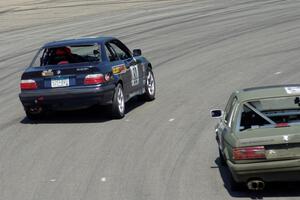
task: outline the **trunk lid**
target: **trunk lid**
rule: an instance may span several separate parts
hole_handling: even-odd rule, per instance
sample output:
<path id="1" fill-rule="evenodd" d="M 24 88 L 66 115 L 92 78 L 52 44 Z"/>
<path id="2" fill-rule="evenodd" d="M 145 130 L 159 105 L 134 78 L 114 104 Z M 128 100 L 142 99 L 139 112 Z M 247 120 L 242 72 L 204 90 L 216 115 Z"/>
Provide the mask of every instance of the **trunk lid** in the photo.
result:
<path id="1" fill-rule="evenodd" d="M 57 65 L 53 65 L 38 67 L 33 67 L 26 70 L 22 76 L 22 80 L 31 79 L 35 80 L 38 86 L 38 89 L 47 89 L 61 87 L 65 87 L 80 86 L 84 85 L 84 79 L 87 74 L 92 74 L 100 72 L 99 65 L 95 64 L 93 65 L 84 63 L 82 64 L 73 64 Z"/>
<path id="2" fill-rule="evenodd" d="M 264 146 L 265 150 L 266 160 L 274 160 L 295 159 L 300 158 L 300 126 L 294 126 L 278 128 L 265 128 L 251 129 L 241 132 L 237 135 L 238 139 L 238 144 L 237 142 L 238 147 L 257 146 Z"/>

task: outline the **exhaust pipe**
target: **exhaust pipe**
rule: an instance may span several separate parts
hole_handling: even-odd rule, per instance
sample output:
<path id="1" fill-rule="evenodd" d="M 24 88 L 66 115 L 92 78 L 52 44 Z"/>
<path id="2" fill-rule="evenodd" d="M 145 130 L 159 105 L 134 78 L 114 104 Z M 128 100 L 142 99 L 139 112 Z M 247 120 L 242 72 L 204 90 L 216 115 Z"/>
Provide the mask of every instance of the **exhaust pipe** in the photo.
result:
<path id="1" fill-rule="evenodd" d="M 247 186 L 249 190 L 255 190 L 253 191 L 263 190 L 265 187 L 265 182 L 261 180 L 250 180 L 252 181 L 248 181 Z"/>

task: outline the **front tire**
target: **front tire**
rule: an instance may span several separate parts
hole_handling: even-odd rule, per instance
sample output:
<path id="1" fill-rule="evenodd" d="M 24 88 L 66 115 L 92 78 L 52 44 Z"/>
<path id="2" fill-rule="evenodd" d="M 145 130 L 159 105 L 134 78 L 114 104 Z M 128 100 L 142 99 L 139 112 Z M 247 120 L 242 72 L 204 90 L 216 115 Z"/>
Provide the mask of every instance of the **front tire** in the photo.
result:
<path id="1" fill-rule="evenodd" d="M 153 101 L 155 99 L 156 89 L 156 84 L 153 72 L 151 68 L 148 68 L 147 73 L 145 88 L 145 92 L 143 96 L 144 96 L 145 100 L 149 101 Z"/>
<path id="2" fill-rule="evenodd" d="M 118 84 L 115 89 L 114 96 L 113 95 L 112 110 L 112 116 L 115 118 L 120 119 L 124 117 L 125 115 L 125 100 L 123 90 L 123 88 L 121 84 Z"/>

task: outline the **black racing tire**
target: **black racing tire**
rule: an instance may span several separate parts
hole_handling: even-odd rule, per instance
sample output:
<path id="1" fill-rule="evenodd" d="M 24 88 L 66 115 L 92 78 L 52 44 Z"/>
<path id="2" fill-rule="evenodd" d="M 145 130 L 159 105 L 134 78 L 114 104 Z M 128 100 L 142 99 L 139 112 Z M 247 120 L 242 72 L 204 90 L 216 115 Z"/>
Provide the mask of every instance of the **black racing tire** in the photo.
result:
<path id="1" fill-rule="evenodd" d="M 121 84 L 118 84 L 115 89 L 112 101 L 112 117 L 118 119 L 120 119 L 124 117 L 125 115 L 125 100 L 123 90 L 123 88 Z"/>
<path id="2" fill-rule="evenodd" d="M 156 89 L 156 84 L 154 74 L 151 68 L 148 68 L 146 77 L 145 90 L 145 94 L 144 92 L 143 96 L 146 101 L 153 101 L 155 99 Z"/>

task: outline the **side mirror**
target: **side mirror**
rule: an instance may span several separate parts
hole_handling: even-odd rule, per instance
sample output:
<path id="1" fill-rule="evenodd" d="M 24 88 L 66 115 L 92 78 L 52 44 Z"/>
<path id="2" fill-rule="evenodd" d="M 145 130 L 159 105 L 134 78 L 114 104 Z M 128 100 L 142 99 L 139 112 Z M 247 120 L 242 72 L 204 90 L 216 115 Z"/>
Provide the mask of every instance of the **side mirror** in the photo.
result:
<path id="1" fill-rule="evenodd" d="M 212 118 L 219 119 L 223 117 L 224 112 L 222 110 L 218 109 L 214 110 L 212 110 L 210 111 L 211 115 Z"/>
<path id="2" fill-rule="evenodd" d="M 133 56 L 141 56 L 142 54 L 142 53 L 141 49 L 134 49 L 133 52 Z"/>

